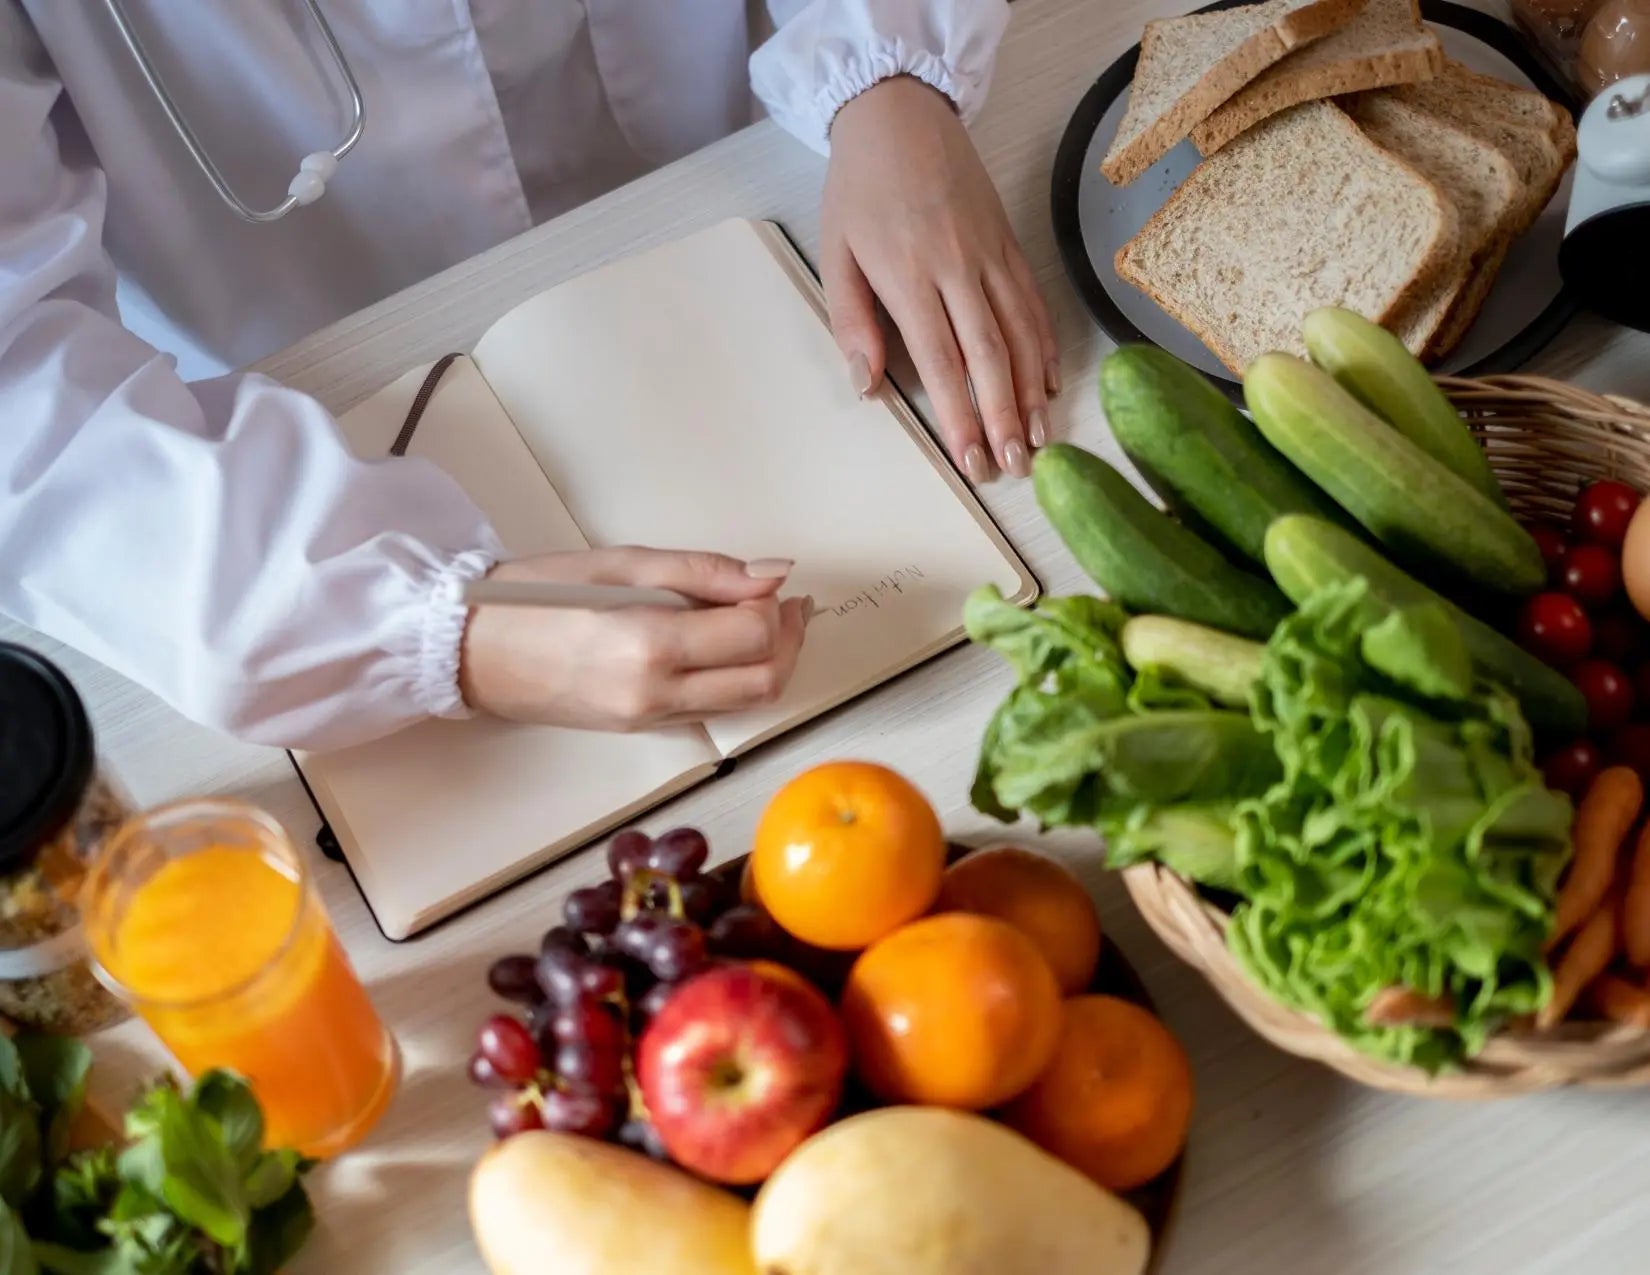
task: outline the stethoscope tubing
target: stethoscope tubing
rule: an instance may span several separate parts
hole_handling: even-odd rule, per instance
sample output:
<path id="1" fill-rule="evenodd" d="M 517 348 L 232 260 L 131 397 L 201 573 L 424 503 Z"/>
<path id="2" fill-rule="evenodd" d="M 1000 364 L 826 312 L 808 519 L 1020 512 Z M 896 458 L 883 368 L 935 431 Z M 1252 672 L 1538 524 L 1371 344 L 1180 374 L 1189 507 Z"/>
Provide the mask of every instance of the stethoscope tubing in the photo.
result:
<path id="1" fill-rule="evenodd" d="M 175 131 L 219 196 L 238 216 L 251 223 L 274 222 L 308 200 L 291 193 L 275 208 L 260 210 L 248 206 L 235 192 L 188 123 L 146 51 L 121 0 L 103 0 L 111 18 L 138 67 Z M 348 154 L 362 138 L 365 122 L 364 103 L 359 84 L 331 26 L 315 0 L 302 0 L 319 30 L 350 97 L 351 123 L 344 140 L 330 151 L 334 164 Z"/>

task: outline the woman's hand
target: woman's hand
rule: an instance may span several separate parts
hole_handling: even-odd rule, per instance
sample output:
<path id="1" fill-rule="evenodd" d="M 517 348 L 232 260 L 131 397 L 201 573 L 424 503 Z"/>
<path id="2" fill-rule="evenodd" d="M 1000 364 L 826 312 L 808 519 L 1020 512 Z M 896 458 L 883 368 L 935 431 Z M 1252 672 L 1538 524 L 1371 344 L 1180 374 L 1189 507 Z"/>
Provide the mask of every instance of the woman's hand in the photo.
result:
<path id="1" fill-rule="evenodd" d="M 882 380 L 886 347 L 875 309 L 878 299 L 898 327 L 933 403 L 945 444 L 971 481 L 984 482 L 991 476 L 990 455 L 1003 470 L 1021 477 L 1029 473 L 1029 448 L 1039 448 L 1049 439 L 1047 400 L 1059 390 L 1058 353 L 1049 316 L 1007 221 L 999 197 L 950 101 L 922 82 L 907 76 L 882 81 L 841 108 L 831 128 L 831 157 L 823 200 L 821 266 L 833 330 L 857 390 L 866 394 Z"/>
<path id="2" fill-rule="evenodd" d="M 460 688 L 468 706 L 505 718 L 577 728 L 634 731 L 771 703 L 787 686 L 801 646 L 811 601 L 776 597 L 792 564 L 781 560 L 740 561 L 717 554 L 623 548 L 552 554 L 500 565 L 490 578 L 623 585 L 671 589 L 712 605 L 691 612 L 639 607 L 604 612 L 518 607 L 478 608 L 463 639 Z"/>

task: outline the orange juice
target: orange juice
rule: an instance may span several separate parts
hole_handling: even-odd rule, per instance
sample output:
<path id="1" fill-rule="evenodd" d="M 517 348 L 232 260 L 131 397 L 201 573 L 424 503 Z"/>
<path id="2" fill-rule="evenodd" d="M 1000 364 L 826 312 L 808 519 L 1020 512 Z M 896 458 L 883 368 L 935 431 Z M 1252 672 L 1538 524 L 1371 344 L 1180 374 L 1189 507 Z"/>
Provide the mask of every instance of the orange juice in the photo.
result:
<path id="1" fill-rule="evenodd" d="M 179 806 L 138 820 L 112 842 L 105 861 L 94 872 L 84 910 L 89 938 L 102 969 L 191 1075 L 220 1066 L 246 1075 L 265 1112 L 267 1146 L 293 1146 L 315 1157 L 333 1154 L 360 1139 L 381 1114 L 394 1092 L 397 1066 L 395 1046 L 350 967 L 291 847 L 273 824 L 255 812 L 213 803 L 194 824 L 178 822 Z"/>

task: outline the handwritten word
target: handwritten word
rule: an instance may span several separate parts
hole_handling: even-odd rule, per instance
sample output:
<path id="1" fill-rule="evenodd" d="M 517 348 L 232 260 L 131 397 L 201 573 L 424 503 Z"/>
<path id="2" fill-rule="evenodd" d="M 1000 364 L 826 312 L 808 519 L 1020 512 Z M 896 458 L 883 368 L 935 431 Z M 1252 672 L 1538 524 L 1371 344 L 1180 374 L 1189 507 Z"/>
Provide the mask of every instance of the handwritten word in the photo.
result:
<path id="1" fill-rule="evenodd" d="M 829 604 L 826 610 L 834 616 L 845 616 L 864 607 L 880 609 L 885 601 L 890 601 L 893 595 L 902 595 L 917 582 L 925 579 L 925 573 L 917 565 L 909 565 L 892 571 L 873 584 L 864 588 L 853 596 L 843 601 Z"/>

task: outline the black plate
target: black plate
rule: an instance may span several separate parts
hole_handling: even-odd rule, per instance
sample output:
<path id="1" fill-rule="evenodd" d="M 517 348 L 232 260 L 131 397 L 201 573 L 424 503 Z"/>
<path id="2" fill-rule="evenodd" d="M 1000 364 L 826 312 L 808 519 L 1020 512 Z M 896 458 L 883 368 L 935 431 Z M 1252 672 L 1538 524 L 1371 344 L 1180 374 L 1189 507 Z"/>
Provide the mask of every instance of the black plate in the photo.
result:
<path id="1" fill-rule="evenodd" d="M 1142 294 L 1117 277 L 1111 263 L 1113 255 L 1166 200 L 1201 158 L 1190 141 L 1183 142 L 1128 187 L 1115 188 L 1099 173 L 1099 162 L 1115 133 L 1140 52 L 1137 44 L 1110 66 L 1083 97 L 1065 130 L 1054 161 L 1051 202 L 1054 233 L 1067 273 L 1102 330 L 1116 343 L 1147 342 L 1158 344 L 1199 367 L 1235 396 L 1237 381 L 1196 338 Z M 1480 317 L 1459 348 L 1439 369 L 1464 376 L 1515 371 L 1552 340 L 1576 312 L 1578 303 L 1562 283 L 1557 266 L 1569 189 L 1568 177 L 1534 228 L 1516 244 Z M 1574 107 L 1509 26 L 1486 14 L 1445 0 L 1421 0 L 1422 15 L 1435 28 L 1449 55 L 1478 70 L 1527 83 L 1557 101 Z M 1252 0 L 1218 0 L 1197 12 L 1225 10 Z"/>

